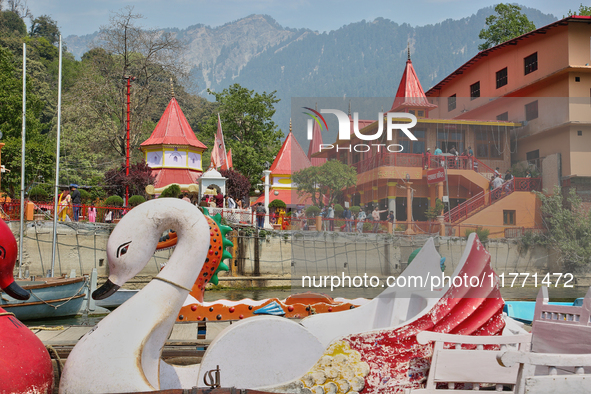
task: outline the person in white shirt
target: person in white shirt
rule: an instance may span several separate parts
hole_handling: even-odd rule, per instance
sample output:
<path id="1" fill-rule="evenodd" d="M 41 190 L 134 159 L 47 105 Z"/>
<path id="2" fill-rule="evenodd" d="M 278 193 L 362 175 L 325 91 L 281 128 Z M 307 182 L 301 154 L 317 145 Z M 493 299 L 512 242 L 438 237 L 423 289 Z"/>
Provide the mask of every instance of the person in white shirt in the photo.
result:
<path id="1" fill-rule="evenodd" d="M 366 215 L 365 211 L 362 209 L 358 212 L 356 229 L 358 233 L 363 233 L 363 228 L 364 222 L 367 216 Z"/>
<path id="2" fill-rule="evenodd" d="M 230 196 L 227 196 L 227 207 L 230 209 L 235 209 L 236 207 L 236 203 L 234 199 Z"/>
<path id="3" fill-rule="evenodd" d="M 376 233 L 378 232 L 380 219 L 380 213 L 388 211 L 386 210 L 379 211 L 377 204 L 372 213 L 372 217 L 374 222 L 373 232 Z"/>

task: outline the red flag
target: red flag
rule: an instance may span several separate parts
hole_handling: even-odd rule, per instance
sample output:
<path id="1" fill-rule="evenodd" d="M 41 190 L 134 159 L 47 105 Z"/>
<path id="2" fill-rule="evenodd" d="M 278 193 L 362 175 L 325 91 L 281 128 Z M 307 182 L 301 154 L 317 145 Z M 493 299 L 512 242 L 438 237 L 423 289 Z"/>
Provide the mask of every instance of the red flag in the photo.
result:
<path id="1" fill-rule="evenodd" d="M 228 169 L 232 169 L 233 167 L 232 157 L 232 153 L 231 148 L 228 152 L 226 166 L 227 164 Z"/>
<path id="2" fill-rule="evenodd" d="M 227 156 L 224 142 L 222 129 L 220 117 L 218 113 L 218 126 L 216 135 L 214 145 L 211 156 L 211 161 L 214 167 L 217 168 L 226 164 L 226 156 Z"/>
<path id="3" fill-rule="evenodd" d="M 231 149 L 227 152 L 226 163 L 222 166 L 222 170 L 226 170 L 231 169 L 233 168 L 232 157 L 232 153 Z"/>

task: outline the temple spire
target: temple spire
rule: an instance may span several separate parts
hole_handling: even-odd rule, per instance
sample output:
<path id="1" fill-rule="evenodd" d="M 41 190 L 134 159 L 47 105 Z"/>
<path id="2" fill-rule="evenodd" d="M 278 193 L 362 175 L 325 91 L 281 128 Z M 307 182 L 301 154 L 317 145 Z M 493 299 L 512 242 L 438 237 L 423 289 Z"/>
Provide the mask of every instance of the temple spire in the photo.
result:
<path id="1" fill-rule="evenodd" d="M 409 61 L 411 60 L 410 51 L 410 44 L 408 41 L 407 46 L 408 59 Z"/>
<path id="2" fill-rule="evenodd" d="M 170 78 L 170 82 L 171 92 L 171 97 L 173 98 L 175 97 L 174 90 L 173 80 L 171 76 Z"/>
<path id="3" fill-rule="evenodd" d="M 351 117 L 351 100 L 349 101 L 348 112 L 348 116 Z"/>
<path id="4" fill-rule="evenodd" d="M 292 121 L 290 117 L 289 131 L 291 134 L 292 130 Z"/>

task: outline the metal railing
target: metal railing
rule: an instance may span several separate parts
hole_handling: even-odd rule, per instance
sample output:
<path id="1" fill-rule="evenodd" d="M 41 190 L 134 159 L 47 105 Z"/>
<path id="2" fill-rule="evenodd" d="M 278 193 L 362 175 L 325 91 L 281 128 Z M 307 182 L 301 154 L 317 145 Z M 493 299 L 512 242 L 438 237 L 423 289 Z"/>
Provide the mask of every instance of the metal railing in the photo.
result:
<path id="1" fill-rule="evenodd" d="M 78 208 L 78 221 L 105 222 L 116 222 L 132 208 L 130 207 L 106 206 L 99 206 L 91 204 L 75 204 L 64 207 L 58 207 L 58 219 L 61 221 L 76 221 L 74 215 L 74 208 Z M 54 210 L 53 202 L 35 201 L 25 201 L 25 211 L 27 208 L 27 202 L 33 203 L 33 220 L 50 220 L 53 218 Z M 0 202 L 0 217 L 6 221 L 20 220 L 20 200 L 15 199 L 8 202 Z M 110 216 L 107 214 L 111 212 Z"/>
<path id="2" fill-rule="evenodd" d="M 494 170 L 480 160 L 473 156 L 432 155 L 382 152 L 374 156 L 365 159 L 352 165 L 356 168 L 358 174 L 383 166 L 410 167 L 421 167 L 425 169 L 446 168 L 451 169 L 472 170 L 488 178 L 495 172 Z"/>
<path id="3" fill-rule="evenodd" d="M 481 192 L 445 213 L 445 221 L 452 224 L 466 219 L 485 208 L 516 191 L 541 191 L 542 187 L 541 178 L 514 178 L 510 181 L 505 182 L 501 186 L 489 191 Z"/>

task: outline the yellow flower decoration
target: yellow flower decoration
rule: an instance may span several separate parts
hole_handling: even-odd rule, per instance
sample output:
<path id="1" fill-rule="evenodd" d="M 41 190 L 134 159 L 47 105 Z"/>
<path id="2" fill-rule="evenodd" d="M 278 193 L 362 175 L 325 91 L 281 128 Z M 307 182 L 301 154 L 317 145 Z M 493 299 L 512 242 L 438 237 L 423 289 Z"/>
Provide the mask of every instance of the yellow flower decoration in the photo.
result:
<path id="1" fill-rule="evenodd" d="M 335 341 L 328 348 L 320 359 L 309 372 L 304 375 L 301 379 L 302 384 L 314 394 L 356 394 L 363 389 L 365 382 L 365 378 L 369 373 L 369 365 L 361 359 L 360 353 L 351 349 L 348 343 L 344 341 Z"/>

